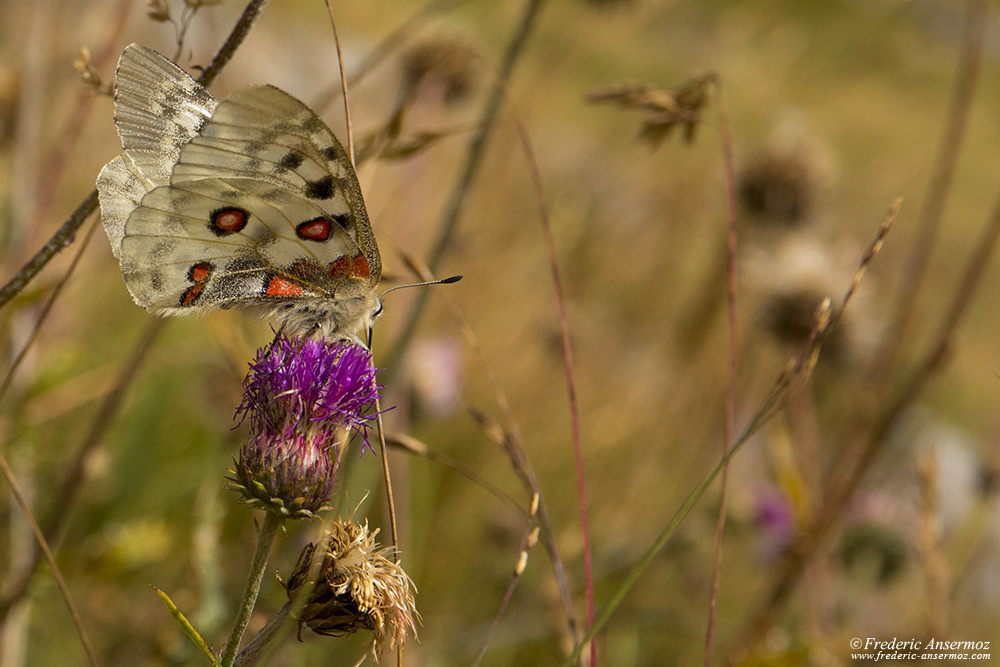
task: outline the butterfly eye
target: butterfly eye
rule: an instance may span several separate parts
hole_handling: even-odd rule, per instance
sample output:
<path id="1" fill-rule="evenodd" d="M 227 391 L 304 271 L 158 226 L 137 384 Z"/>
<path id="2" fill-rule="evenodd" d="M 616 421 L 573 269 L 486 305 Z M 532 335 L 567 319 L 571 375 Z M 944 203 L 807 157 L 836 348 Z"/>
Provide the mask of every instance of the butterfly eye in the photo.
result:
<path id="1" fill-rule="evenodd" d="M 372 315 L 373 320 L 379 316 L 383 309 L 383 305 L 380 300 L 377 308 Z"/>

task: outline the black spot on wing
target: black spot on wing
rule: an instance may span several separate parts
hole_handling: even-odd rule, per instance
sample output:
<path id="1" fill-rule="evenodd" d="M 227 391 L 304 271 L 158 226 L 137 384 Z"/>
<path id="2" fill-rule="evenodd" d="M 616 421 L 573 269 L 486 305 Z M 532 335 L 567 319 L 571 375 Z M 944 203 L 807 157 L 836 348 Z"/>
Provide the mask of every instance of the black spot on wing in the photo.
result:
<path id="1" fill-rule="evenodd" d="M 309 198 L 314 199 L 324 200 L 332 198 L 335 192 L 332 176 L 327 175 L 318 179 L 312 181 L 308 181 L 306 185 L 306 193 Z"/>
<path id="2" fill-rule="evenodd" d="M 333 146 L 330 146 L 322 149 L 321 153 L 326 160 L 333 162 L 337 162 L 339 158 L 337 149 Z"/>
<path id="3" fill-rule="evenodd" d="M 288 170 L 292 170 L 298 168 L 304 161 L 304 156 L 299 152 L 292 150 L 285 154 L 281 159 L 279 163 L 281 167 Z"/>
<path id="4" fill-rule="evenodd" d="M 345 213 L 340 213 L 332 216 L 334 220 L 339 226 L 345 230 L 349 229 L 351 225 L 351 218 L 349 214 Z"/>

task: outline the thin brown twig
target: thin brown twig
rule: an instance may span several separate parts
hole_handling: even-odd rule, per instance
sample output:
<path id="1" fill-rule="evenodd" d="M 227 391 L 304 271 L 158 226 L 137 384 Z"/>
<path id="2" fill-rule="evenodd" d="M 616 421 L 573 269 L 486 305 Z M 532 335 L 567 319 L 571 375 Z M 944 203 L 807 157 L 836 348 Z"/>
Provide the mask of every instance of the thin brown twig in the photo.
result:
<path id="1" fill-rule="evenodd" d="M 721 77 L 714 73 L 711 78 L 718 94 L 717 109 L 719 121 L 724 164 L 727 208 L 727 249 L 726 258 L 729 348 L 727 378 L 725 428 L 723 452 L 727 449 L 735 434 L 735 414 L 738 343 L 737 312 L 737 253 L 738 249 L 736 200 L 732 140 L 727 106 Z M 710 667 L 712 658 L 717 602 L 721 576 L 729 469 L 728 462 L 722 469 L 716 531 L 716 551 L 712 579 L 705 648 L 705 667 Z"/>
<path id="2" fill-rule="evenodd" d="M 560 338 L 570 414 L 571 430 L 576 476 L 579 513 L 582 533 L 588 629 L 594 624 L 594 596 L 589 523 L 586 498 L 586 487 L 576 386 L 565 299 L 559 269 L 558 258 L 542 181 L 534 151 L 525 127 L 519 120 L 515 119 L 515 124 L 525 153 L 535 192 L 541 226 L 545 242 L 556 304 Z M 592 642 L 590 648 L 590 660 L 592 667 L 597 664 L 596 644 Z"/>
<path id="3" fill-rule="evenodd" d="M 956 168 L 961 147 L 975 94 L 985 46 L 990 12 L 990 0 L 968 0 L 962 43 L 962 52 L 958 62 L 949 110 L 932 175 L 927 186 L 927 194 L 918 215 L 918 234 L 901 275 L 896 302 L 896 312 L 883 340 L 881 353 L 876 355 L 873 370 L 875 381 L 887 382 L 891 376 L 906 337 L 920 291 L 926 277 L 928 260 L 935 244 Z"/>
<path id="4" fill-rule="evenodd" d="M 398 536 L 394 501 L 390 475 L 385 434 L 380 406 L 378 397 L 376 395 L 375 410 L 380 447 L 380 455 L 382 462 L 390 524 L 390 529 L 393 547 L 398 547 Z M 398 563 L 399 556 L 398 548 L 393 550 L 393 556 L 394 562 Z"/>
<path id="5" fill-rule="evenodd" d="M 71 244 L 77 231 L 98 206 L 98 194 L 96 188 L 82 201 L 63 224 L 37 253 L 0 290 L 0 309 L 24 289 L 27 285 L 55 255 Z M 260 12 L 266 0 L 250 0 L 227 39 L 197 80 L 203 86 L 209 86 L 232 57 L 243 40 Z"/>
<path id="6" fill-rule="evenodd" d="M 337 58 L 340 75 L 341 91 L 343 101 L 345 120 L 347 139 L 347 152 L 350 158 L 352 167 L 356 169 L 353 133 L 350 110 L 349 99 L 348 84 L 344 66 L 343 56 L 335 19 L 333 10 L 329 0 L 324 0 L 328 13 L 333 33 L 337 54 Z"/>

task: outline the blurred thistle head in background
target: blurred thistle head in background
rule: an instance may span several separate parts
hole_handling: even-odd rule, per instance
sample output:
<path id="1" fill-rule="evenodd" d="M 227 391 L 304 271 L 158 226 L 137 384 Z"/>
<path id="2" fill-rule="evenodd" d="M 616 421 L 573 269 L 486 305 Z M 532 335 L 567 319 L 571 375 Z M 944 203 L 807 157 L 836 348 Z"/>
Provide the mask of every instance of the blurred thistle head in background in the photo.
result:
<path id="1" fill-rule="evenodd" d="M 402 81 L 402 98 L 413 99 L 419 92 L 429 89 L 439 91 L 444 104 L 456 104 L 465 100 L 474 93 L 480 82 L 482 56 L 471 40 L 452 34 L 441 34 L 416 42 L 401 55 Z"/>
<path id="2" fill-rule="evenodd" d="M 737 191 L 739 207 L 743 218 L 755 231 L 770 231 L 776 233 L 784 233 L 808 227 L 816 223 L 832 179 L 832 168 L 827 149 L 796 120 L 784 120 L 775 130 L 765 146 L 747 159 L 738 174 Z"/>
<path id="3" fill-rule="evenodd" d="M 829 297 L 834 307 L 838 306 L 857 266 L 852 263 L 857 253 L 840 253 L 818 239 L 792 236 L 770 249 L 754 248 L 745 260 L 743 275 L 748 292 L 756 306 L 755 324 L 778 343 L 800 350 L 808 341 L 816 324 L 818 309 L 825 298 Z M 865 361 L 876 342 L 878 333 L 876 322 L 867 312 L 868 300 L 865 284 L 835 325 L 827 332 L 820 360 L 848 367 Z"/>
<path id="4" fill-rule="evenodd" d="M 324 508 L 332 495 L 340 456 L 353 433 L 359 431 L 365 436 L 365 428 L 378 395 L 370 352 L 359 344 L 343 340 L 327 341 L 278 335 L 272 343 L 258 351 L 245 380 L 243 400 L 236 413 L 243 421 L 249 419 L 251 435 L 240 451 L 231 482 L 249 504 L 286 517 L 309 517 Z"/>
<path id="5" fill-rule="evenodd" d="M 367 526 L 337 519 L 321 541 L 319 548 L 311 543 L 304 548 L 293 571 L 286 584 L 286 592 L 298 619 L 300 629 L 304 625 L 318 634 L 330 636 L 344 636 L 360 630 L 372 631 L 372 651 L 377 659 L 387 644 L 389 648 L 403 644 L 409 635 L 415 636 L 417 618 L 412 581 L 400 565 L 391 560 L 392 548 L 381 549 L 375 540 L 378 531 L 370 533 Z"/>

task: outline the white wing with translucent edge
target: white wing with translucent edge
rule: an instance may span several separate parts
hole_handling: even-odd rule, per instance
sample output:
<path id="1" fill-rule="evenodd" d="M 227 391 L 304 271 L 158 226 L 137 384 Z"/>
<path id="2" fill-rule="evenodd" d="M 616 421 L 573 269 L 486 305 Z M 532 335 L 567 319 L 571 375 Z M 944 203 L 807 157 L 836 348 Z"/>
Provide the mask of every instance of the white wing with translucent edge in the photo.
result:
<path id="1" fill-rule="evenodd" d="M 212 95 L 179 67 L 151 49 L 134 44 L 126 47 L 120 59 L 116 73 L 115 102 L 115 124 L 125 150 L 139 171 L 156 186 L 168 183 L 172 171 L 180 156 L 182 148 L 209 122 L 218 104 Z"/>

